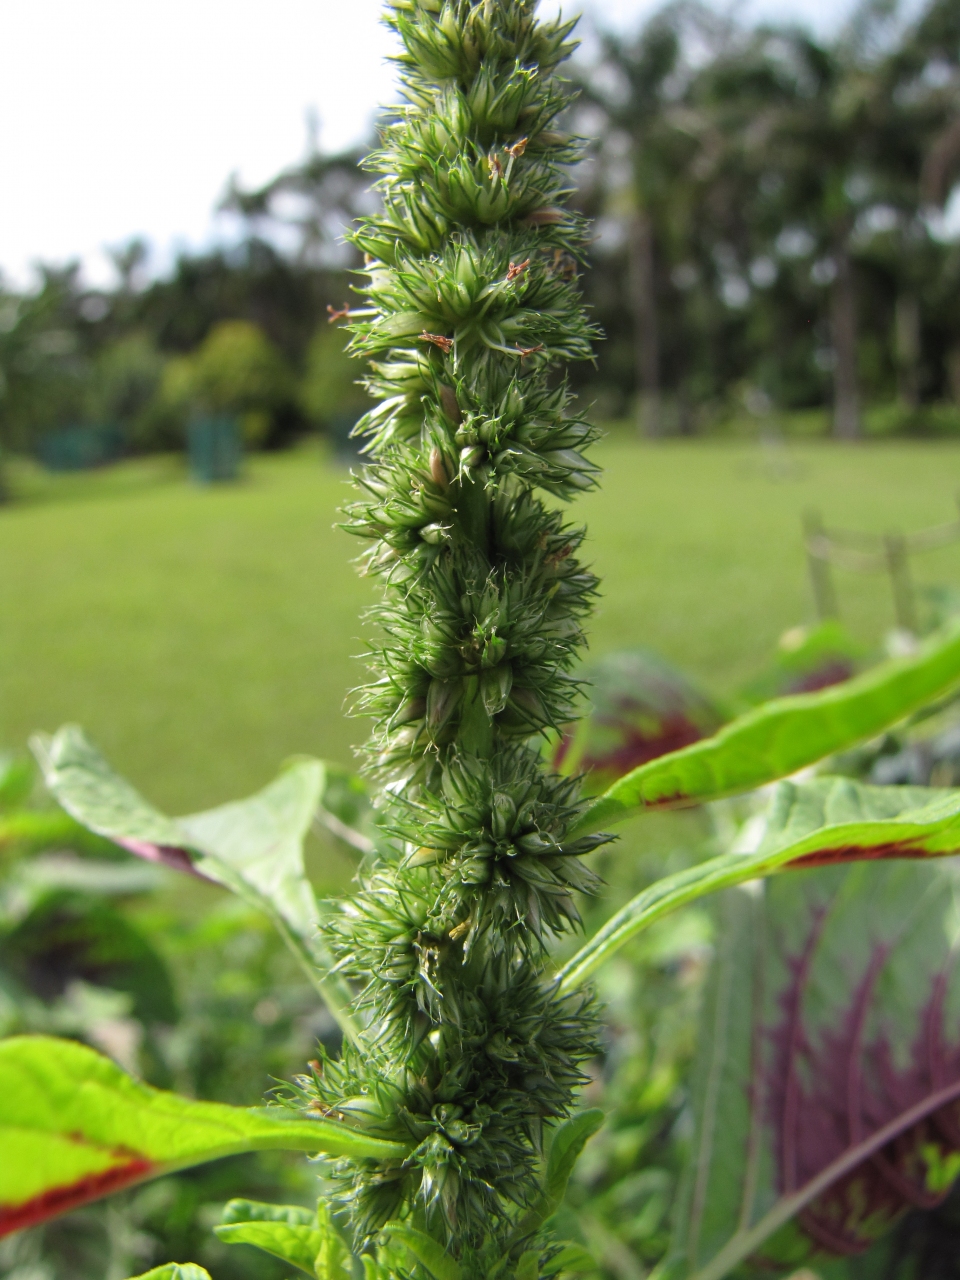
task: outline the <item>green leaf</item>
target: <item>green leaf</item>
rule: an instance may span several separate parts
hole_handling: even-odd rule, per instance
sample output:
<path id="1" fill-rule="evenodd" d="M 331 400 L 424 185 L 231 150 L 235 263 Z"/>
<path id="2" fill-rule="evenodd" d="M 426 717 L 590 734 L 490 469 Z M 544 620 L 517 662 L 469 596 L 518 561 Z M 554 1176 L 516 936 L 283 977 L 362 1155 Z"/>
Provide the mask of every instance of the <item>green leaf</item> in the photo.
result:
<path id="1" fill-rule="evenodd" d="M 77 726 L 65 726 L 51 739 L 35 738 L 32 745 L 44 771 L 47 785 L 63 806 L 79 822 L 139 856 L 200 875 L 227 888 L 270 917 L 347 1034 L 356 1036 L 356 1027 L 349 1010 L 352 997 L 347 984 L 329 972 L 333 963 L 321 940 L 316 899 L 303 867 L 303 840 L 316 813 L 324 785 L 324 766 L 319 760 L 296 761 L 270 785 L 252 797 L 199 814 L 173 819 L 157 811 L 111 768 Z"/>
<path id="2" fill-rule="evenodd" d="M 584 669 L 582 675 L 589 689 L 589 713 L 568 730 L 552 751 L 552 764 L 563 775 L 584 774 L 589 794 L 597 795 L 635 767 L 714 733 L 727 717 L 680 671 L 651 651 L 639 648 L 607 654 Z"/>
<path id="3" fill-rule="evenodd" d="M 960 791 L 931 788 L 866 786 L 844 778 L 826 778 L 807 783 L 780 782 L 775 790 L 768 813 L 765 833 L 755 852 L 724 854 L 656 882 L 620 909 L 559 972 L 561 993 L 577 988 L 624 943 L 662 917 L 712 892 L 773 874 L 790 865 L 895 858 L 925 858 L 960 853 Z"/>
<path id="4" fill-rule="evenodd" d="M 192 1263 L 181 1264 L 173 1263 L 167 1263 L 139 1276 L 130 1278 L 130 1280 L 211 1280 L 209 1273 L 202 1267 Z"/>
<path id="5" fill-rule="evenodd" d="M 430 1274 L 436 1280 L 461 1280 L 461 1268 L 439 1243 L 424 1233 L 404 1223 L 392 1222 L 383 1226 L 383 1232 L 404 1245 Z"/>
<path id="6" fill-rule="evenodd" d="M 838 619 L 828 618 L 812 626 L 794 628 L 782 635 L 772 662 L 740 692 L 754 706 L 773 697 L 818 690 L 851 678 L 865 655 L 862 648 Z"/>
<path id="7" fill-rule="evenodd" d="M 0 1167 L 0 1235 L 29 1226 L 129 1185 L 224 1156 L 258 1150 L 279 1149 L 346 1155 L 356 1159 L 402 1159 L 407 1150 L 403 1145 L 371 1138 L 345 1125 L 324 1119 L 304 1120 L 278 1110 L 241 1108 L 183 1098 L 136 1081 L 110 1061 L 82 1044 L 43 1036 L 22 1036 L 0 1041 Z"/>
<path id="8" fill-rule="evenodd" d="M 576 1242 L 564 1242 L 557 1253 L 541 1266 L 540 1273 L 543 1277 L 553 1276 L 562 1272 L 575 1273 L 589 1272 L 599 1270 L 596 1261 L 586 1248 Z"/>
<path id="9" fill-rule="evenodd" d="M 538 1280 L 540 1272 L 540 1250 L 529 1250 L 521 1254 L 514 1271 L 515 1280 Z"/>
<path id="10" fill-rule="evenodd" d="M 252 1222 L 269 1222 L 313 1226 L 316 1222 L 316 1212 L 303 1206 L 278 1205 L 238 1198 L 234 1198 L 227 1203 L 223 1212 L 223 1225 Z"/>
<path id="11" fill-rule="evenodd" d="M 955 627 L 927 642 L 916 656 L 892 660 L 861 676 L 820 691 L 776 699 L 736 719 L 709 738 L 638 767 L 605 791 L 584 813 L 570 833 L 571 838 L 609 826 L 650 808 L 666 808 L 694 804 L 750 790 L 785 776 L 874 735 L 954 687 L 960 679 L 960 630 Z"/>
<path id="12" fill-rule="evenodd" d="M 347 1245 L 334 1224 L 329 1209 L 322 1201 L 317 1204 L 316 1219 L 321 1235 L 321 1243 L 314 1260 L 313 1266 L 318 1280 L 349 1280 L 353 1273 L 353 1258 Z"/>
<path id="13" fill-rule="evenodd" d="M 146 802 L 132 786 L 113 772 L 79 727 L 67 725 L 51 738 L 41 735 L 34 736 L 31 746 L 42 768 L 47 785 L 66 810 L 84 825 L 126 847 L 143 846 L 132 850 L 159 861 L 174 861 L 163 857 L 166 852 L 180 849 L 184 843 L 183 832 L 174 820 L 166 817 Z M 172 864 L 182 868 L 184 861 L 182 857 Z"/>
<path id="14" fill-rule="evenodd" d="M 325 1280 L 348 1280 L 352 1272 L 352 1260 L 350 1252 L 335 1226 L 326 1206 L 321 1202 L 314 1213 L 299 1206 L 277 1206 L 243 1200 L 232 1200 L 226 1207 L 224 1214 L 225 1222 L 214 1229 L 219 1238 L 227 1243 L 243 1243 L 253 1245 L 299 1267 L 309 1275 Z"/>
<path id="15" fill-rule="evenodd" d="M 173 984 L 164 960 L 147 937 L 120 912 L 100 898 L 61 888 L 44 893 L 23 918 L 0 936 L 0 966 L 24 988 L 45 1001 L 61 995 L 70 982 L 77 979 L 132 996 L 132 1015 L 144 1023 L 173 1023 L 178 1016 Z"/>
<path id="16" fill-rule="evenodd" d="M 545 1181 L 545 1194 L 555 1207 L 559 1206 L 576 1162 L 586 1143 L 601 1127 L 605 1118 L 603 1111 L 595 1108 L 581 1112 L 566 1121 L 556 1130 L 550 1146 Z"/>
<path id="17" fill-rule="evenodd" d="M 315 1278 L 314 1262 L 323 1244 L 323 1235 L 316 1226 L 272 1221 L 251 1221 L 214 1227 L 215 1234 L 226 1244 L 246 1244 L 251 1245 L 298 1267 L 310 1276 Z"/>
<path id="18" fill-rule="evenodd" d="M 932 1207 L 946 1196 L 960 1169 L 960 1034 L 960 973 L 956 965 L 960 868 L 956 861 L 928 864 L 897 862 L 813 868 L 723 895 L 718 947 L 705 1002 L 693 1088 L 695 1128 L 669 1271 L 693 1280 L 720 1280 L 755 1255 L 774 1274 L 793 1272 L 818 1252 L 853 1254 L 864 1250 L 910 1207 Z"/>
<path id="19" fill-rule="evenodd" d="M 518 1222 L 511 1235 L 511 1244 L 515 1245 L 530 1239 L 545 1221 L 554 1214 L 562 1202 L 570 1176 L 584 1146 L 603 1124 L 605 1117 L 601 1109 L 589 1109 L 572 1117 L 559 1126 L 554 1134 L 549 1151 L 543 1186 L 539 1197 Z M 497 1270 L 506 1262 L 509 1254 L 498 1265 Z"/>

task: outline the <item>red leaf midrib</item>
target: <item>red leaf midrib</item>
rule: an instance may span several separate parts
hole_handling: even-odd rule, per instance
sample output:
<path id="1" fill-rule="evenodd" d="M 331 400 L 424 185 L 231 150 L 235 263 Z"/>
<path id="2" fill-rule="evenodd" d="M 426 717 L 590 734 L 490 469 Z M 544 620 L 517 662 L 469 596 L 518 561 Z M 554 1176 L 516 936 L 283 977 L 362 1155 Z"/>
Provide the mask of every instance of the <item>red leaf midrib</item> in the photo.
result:
<path id="1" fill-rule="evenodd" d="M 158 1166 L 144 1157 L 127 1157 L 124 1162 L 100 1173 L 88 1175 L 72 1183 L 52 1188 L 20 1204 L 0 1204 L 0 1237 L 40 1223 L 143 1180 L 157 1171 Z"/>

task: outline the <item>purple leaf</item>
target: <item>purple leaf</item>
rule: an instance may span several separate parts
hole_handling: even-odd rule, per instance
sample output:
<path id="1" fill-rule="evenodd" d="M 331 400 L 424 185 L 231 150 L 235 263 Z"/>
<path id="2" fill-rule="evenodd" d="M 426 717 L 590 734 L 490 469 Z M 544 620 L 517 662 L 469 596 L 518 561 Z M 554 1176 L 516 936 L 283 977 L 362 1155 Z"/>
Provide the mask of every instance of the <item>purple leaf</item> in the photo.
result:
<path id="1" fill-rule="evenodd" d="M 697 1130 L 673 1254 L 682 1274 L 694 1280 L 718 1280 L 747 1258 L 784 1272 L 822 1253 L 840 1257 L 864 1252 L 910 1208 L 930 1209 L 944 1200 L 960 1170 L 960 975 L 954 962 L 959 923 L 955 906 L 960 874 L 956 858 L 933 863 L 887 862 L 792 871 L 759 885 L 730 890 L 722 900 L 719 948 L 708 995 L 694 1090 Z"/>

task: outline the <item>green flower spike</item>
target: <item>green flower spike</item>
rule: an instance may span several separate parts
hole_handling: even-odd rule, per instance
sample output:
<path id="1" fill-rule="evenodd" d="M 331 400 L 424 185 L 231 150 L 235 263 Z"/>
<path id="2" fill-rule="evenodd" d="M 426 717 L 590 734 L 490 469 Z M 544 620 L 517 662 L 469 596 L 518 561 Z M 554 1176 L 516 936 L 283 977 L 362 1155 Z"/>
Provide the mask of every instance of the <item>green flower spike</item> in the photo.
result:
<path id="1" fill-rule="evenodd" d="M 353 899 L 330 905 L 325 925 L 342 974 L 360 984 L 358 1011 L 369 1020 L 359 1042 L 298 1080 L 298 1102 L 414 1147 L 405 1161 L 339 1160 L 333 1176 L 361 1244 L 373 1245 L 385 1224 L 405 1221 L 458 1258 L 464 1279 L 520 1257 L 537 1229 L 544 1127 L 569 1115 L 597 1038 L 589 996 L 562 993 L 543 977 L 544 943 L 579 923 L 574 896 L 597 885 L 581 858 L 606 837 L 568 835 L 583 811 L 576 782 L 547 772 L 541 760 L 540 737 L 571 718 L 578 684 L 572 675 L 597 582 L 577 559 L 583 532 L 566 524 L 557 505 L 594 485 L 597 470 L 584 454 L 597 432 L 573 408 L 562 364 L 589 357 L 595 332 L 581 305 L 576 277 L 586 241 L 584 222 L 564 206 L 580 144 L 557 126 L 571 95 L 555 69 L 572 52 L 571 22 L 537 22 L 533 0 L 396 0 L 386 18 L 401 41 L 402 102 L 367 165 L 377 174 L 382 210 L 351 233 L 365 257 L 365 306 L 349 314 L 353 353 L 371 358 L 366 385 L 381 402 L 358 425 L 367 458 L 346 526 L 369 543 L 362 565 L 384 583 L 385 601 L 373 612 L 372 681 L 360 691 L 358 706 L 376 719 L 367 766 L 384 784 L 383 840 Z"/>

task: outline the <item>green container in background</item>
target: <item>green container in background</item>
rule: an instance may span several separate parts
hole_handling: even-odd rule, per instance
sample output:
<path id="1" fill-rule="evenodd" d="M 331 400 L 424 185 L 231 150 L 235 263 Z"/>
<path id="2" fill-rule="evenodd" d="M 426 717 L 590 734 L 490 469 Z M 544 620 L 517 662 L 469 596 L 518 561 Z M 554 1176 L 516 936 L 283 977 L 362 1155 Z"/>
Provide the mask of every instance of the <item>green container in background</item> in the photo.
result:
<path id="1" fill-rule="evenodd" d="M 38 446 L 39 459 L 46 469 L 56 472 L 78 471 L 106 464 L 122 456 L 125 444 L 123 433 L 119 427 L 114 425 L 73 425 L 48 432 L 40 440 Z"/>
<path id="2" fill-rule="evenodd" d="M 232 415 L 224 414 L 193 418 L 188 425 L 188 454 L 190 474 L 195 482 L 205 484 L 235 480 L 238 476 L 242 459 L 242 441 L 238 420 Z"/>

